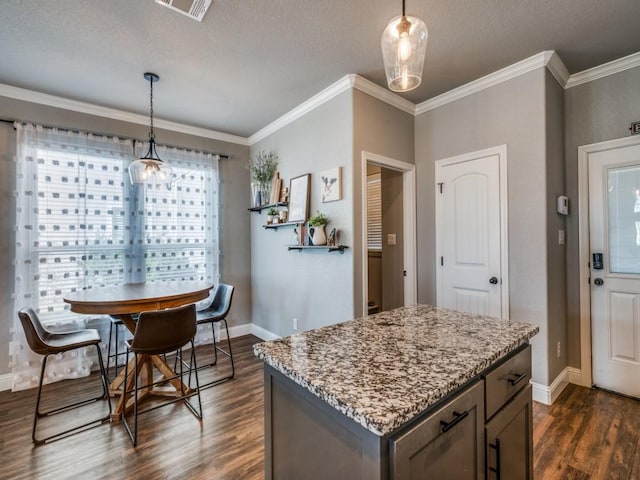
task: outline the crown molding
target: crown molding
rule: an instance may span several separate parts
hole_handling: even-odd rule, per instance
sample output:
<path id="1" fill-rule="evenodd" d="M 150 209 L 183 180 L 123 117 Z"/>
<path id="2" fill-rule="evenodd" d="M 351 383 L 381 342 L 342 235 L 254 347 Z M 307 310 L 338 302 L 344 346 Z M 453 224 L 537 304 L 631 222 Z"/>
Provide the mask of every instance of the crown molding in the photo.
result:
<path id="1" fill-rule="evenodd" d="M 566 67 L 558 54 L 554 51 L 546 51 L 546 64 L 545 62 L 547 68 L 557 81 L 561 87 L 566 88 L 566 85 L 570 77 L 570 75 Z"/>
<path id="2" fill-rule="evenodd" d="M 65 98 L 0 83 L 0 96 L 63 109 L 142 125 L 148 125 L 148 117 L 142 115 Z M 241 145 L 249 145 L 247 138 L 208 129 L 160 119 L 154 119 L 154 126 L 163 129 Z"/>
<path id="3" fill-rule="evenodd" d="M 348 75 L 347 75 L 302 103 L 252 135 L 248 139 L 248 144 L 251 146 L 304 115 L 314 109 L 330 100 L 340 94 L 350 89 L 352 86 Z"/>
<path id="4" fill-rule="evenodd" d="M 276 120 L 249 137 L 249 145 L 252 145 L 278 130 L 349 89 L 356 89 L 393 106 L 412 115 L 415 115 L 415 105 L 411 102 L 396 94 L 356 74 L 348 74 L 343 77 L 328 87 L 280 117 Z"/>
<path id="5" fill-rule="evenodd" d="M 446 104 L 473 94 L 535 70 L 546 65 L 553 52 L 549 51 L 544 51 L 497 71 L 442 94 L 425 101 L 416 106 L 416 116 L 434 109 Z"/>
<path id="6" fill-rule="evenodd" d="M 570 76 L 565 87 L 567 89 L 605 77 L 614 74 L 633 68 L 640 66 L 640 51 L 632 54 L 598 66 L 577 73 Z"/>
<path id="7" fill-rule="evenodd" d="M 352 86 L 356 89 L 371 96 L 395 107 L 400 110 L 415 116 L 416 105 L 410 101 L 393 92 L 370 81 L 356 74 L 349 75 Z"/>

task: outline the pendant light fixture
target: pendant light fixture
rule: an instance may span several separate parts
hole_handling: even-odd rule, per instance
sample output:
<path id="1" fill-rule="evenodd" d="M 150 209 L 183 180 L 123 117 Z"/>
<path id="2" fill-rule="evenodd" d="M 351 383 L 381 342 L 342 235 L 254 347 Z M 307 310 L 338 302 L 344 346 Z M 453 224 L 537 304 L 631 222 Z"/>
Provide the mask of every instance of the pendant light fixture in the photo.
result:
<path id="1" fill-rule="evenodd" d="M 405 15 L 405 0 L 402 0 L 402 16 L 393 18 L 388 24 L 381 37 L 381 46 L 387 81 L 389 89 L 396 92 L 406 92 L 419 86 L 421 82 L 428 37 L 428 31 L 424 22 L 419 18 Z"/>
<path id="2" fill-rule="evenodd" d="M 172 177 L 172 171 L 171 167 L 162 161 L 159 157 L 156 150 L 155 137 L 153 125 L 153 83 L 159 81 L 159 77 L 157 74 L 146 72 L 143 77 L 150 82 L 150 120 L 149 147 L 147 153 L 142 157 L 132 162 L 129 167 L 129 173 L 131 184 L 170 184 Z"/>

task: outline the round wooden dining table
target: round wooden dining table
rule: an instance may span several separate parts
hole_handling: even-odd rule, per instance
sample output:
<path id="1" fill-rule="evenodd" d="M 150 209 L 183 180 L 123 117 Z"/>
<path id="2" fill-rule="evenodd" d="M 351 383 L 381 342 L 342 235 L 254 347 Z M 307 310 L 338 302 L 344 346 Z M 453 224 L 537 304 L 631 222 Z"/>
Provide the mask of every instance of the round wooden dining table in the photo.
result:
<path id="1" fill-rule="evenodd" d="M 136 323 L 132 316 L 141 312 L 159 310 L 190 304 L 206 299 L 214 285 L 206 282 L 156 282 L 148 283 L 124 284 L 113 286 L 91 288 L 71 293 L 63 298 L 73 312 L 84 314 L 104 314 L 120 318 L 129 331 L 134 332 Z M 142 380 L 141 384 L 161 382 L 162 377 L 169 378 L 176 375 L 173 369 L 159 355 L 138 355 L 138 371 Z M 127 412 L 134 406 L 131 398 L 125 406 L 123 389 L 131 390 L 135 380 L 133 375 L 129 377 L 127 385 L 123 386 L 124 380 L 124 368 L 110 385 L 110 395 L 120 397 L 111 417 L 112 422 L 119 422 L 123 412 Z M 178 397 L 192 392 L 189 386 L 182 383 L 179 377 L 169 380 L 172 387 L 159 387 L 146 389 L 141 392 L 139 399 L 148 395 L 173 396 Z M 135 368 L 135 358 L 131 358 L 128 369 L 133 372 Z M 153 379 L 153 366 L 161 373 L 161 377 Z"/>

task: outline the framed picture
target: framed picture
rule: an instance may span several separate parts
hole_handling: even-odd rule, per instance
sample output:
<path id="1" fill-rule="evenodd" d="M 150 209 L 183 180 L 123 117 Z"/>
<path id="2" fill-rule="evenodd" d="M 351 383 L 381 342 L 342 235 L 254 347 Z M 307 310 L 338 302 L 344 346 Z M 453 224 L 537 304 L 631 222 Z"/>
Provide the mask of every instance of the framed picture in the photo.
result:
<path id="1" fill-rule="evenodd" d="M 321 182 L 322 202 L 324 203 L 343 199 L 342 198 L 341 185 L 341 167 L 335 167 L 335 168 L 321 172 Z"/>
<path id="2" fill-rule="evenodd" d="M 292 178 L 290 181 L 290 186 L 289 215 L 288 222 L 295 222 L 302 223 L 306 222 L 309 216 L 310 183 L 311 174 L 306 174 Z"/>

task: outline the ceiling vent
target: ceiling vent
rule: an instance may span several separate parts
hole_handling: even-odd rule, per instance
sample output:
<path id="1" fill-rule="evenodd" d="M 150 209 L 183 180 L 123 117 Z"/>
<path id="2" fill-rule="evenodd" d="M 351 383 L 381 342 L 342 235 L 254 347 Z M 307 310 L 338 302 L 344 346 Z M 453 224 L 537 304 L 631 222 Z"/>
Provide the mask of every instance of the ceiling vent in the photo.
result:
<path id="1" fill-rule="evenodd" d="M 156 3 L 160 4 L 200 22 L 201 22 L 212 2 L 212 0 L 155 0 Z"/>

